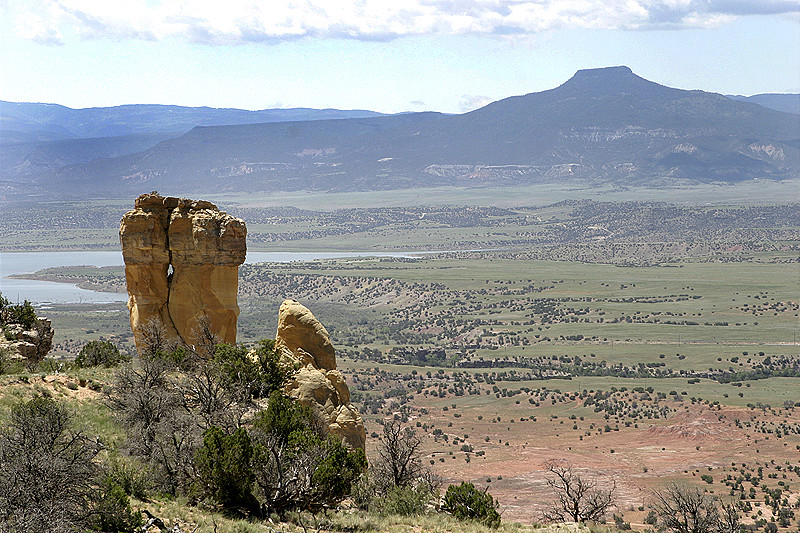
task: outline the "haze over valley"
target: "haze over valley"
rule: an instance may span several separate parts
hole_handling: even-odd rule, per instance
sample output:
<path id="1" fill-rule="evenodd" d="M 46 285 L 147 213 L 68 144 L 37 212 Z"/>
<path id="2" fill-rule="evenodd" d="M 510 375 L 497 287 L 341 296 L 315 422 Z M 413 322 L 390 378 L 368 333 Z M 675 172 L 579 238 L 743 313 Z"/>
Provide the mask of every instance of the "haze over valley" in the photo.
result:
<path id="1" fill-rule="evenodd" d="M 579 179 L 597 184 L 668 186 L 673 183 L 732 183 L 755 179 L 788 180 L 796 177 L 800 166 L 800 141 L 797 134 L 798 115 L 710 93 L 673 89 L 641 78 L 625 66 L 582 70 L 557 88 L 498 101 L 466 114 L 415 113 L 386 116 L 357 111 L 278 110 L 258 112 L 140 106 L 102 110 L 65 111 L 62 107 L 4 104 L 2 188 L 7 198 L 23 198 L 27 194 L 62 198 L 87 193 L 109 197 L 135 193 L 145 187 L 183 194 L 311 190 L 316 191 L 360 191 L 449 186 L 514 186 L 544 183 L 569 184 Z M 23 136 L 77 135 L 104 132 L 113 136 L 42 142 L 12 142 Z M 193 122 L 201 124 L 182 135 L 164 140 L 170 131 Z M 96 130 L 79 124 L 88 118 Z"/>

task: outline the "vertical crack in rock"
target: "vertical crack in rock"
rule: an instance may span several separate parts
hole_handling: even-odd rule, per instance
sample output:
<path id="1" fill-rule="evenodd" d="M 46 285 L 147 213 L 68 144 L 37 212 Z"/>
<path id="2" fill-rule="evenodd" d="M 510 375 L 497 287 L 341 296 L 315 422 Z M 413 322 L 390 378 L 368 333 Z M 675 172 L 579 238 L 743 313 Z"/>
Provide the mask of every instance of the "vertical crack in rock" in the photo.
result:
<path id="1" fill-rule="evenodd" d="M 169 232 L 167 228 L 165 235 L 165 245 L 167 250 L 169 263 L 167 265 L 166 272 L 167 288 L 167 292 L 165 304 L 160 314 L 162 316 L 166 313 L 167 322 L 175 327 L 170 312 L 170 295 L 172 287 L 172 283 L 174 278 L 174 268 L 172 262 L 172 253 L 169 247 Z M 186 340 L 180 332 L 175 328 L 177 336 L 181 343 L 187 344 Z"/>
<path id="2" fill-rule="evenodd" d="M 244 262 L 246 253 L 246 227 L 244 221 L 222 212 L 212 203 L 172 197 L 162 197 L 156 192 L 142 195 L 136 199 L 134 209 L 124 215 L 120 224 L 120 232 L 129 298 L 128 303 L 131 324 L 137 346 L 141 346 L 141 327 L 154 319 L 163 323 L 168 336 L 189 344 L 195 344 L 194 332 L 201 316 L 208 316 L 213 331 L 226 343 L 235 343 L 238 314 L 238 266 Z"/>

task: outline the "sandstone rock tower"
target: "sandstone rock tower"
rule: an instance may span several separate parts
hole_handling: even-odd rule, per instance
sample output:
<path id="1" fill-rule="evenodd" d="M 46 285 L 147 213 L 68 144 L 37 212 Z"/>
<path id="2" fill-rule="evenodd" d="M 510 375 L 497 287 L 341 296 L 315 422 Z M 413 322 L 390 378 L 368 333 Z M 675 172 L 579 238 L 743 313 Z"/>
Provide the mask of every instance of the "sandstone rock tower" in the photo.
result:
<path id="1" fill-rule="evenodd" d="M 237 296 L 238 288 L 238 266 L 244 262 L 246 253 L 246 229 L 244 221 L 222 212 L 212 203 L 172 197 L 162 197 L 155 192 L 138 196 L 134 209 L 124 215 L 120 224 L 120 237 L 125 265 L 131 326 L 134 333 L 137 347 L 141 344 L 141 326 L 156 318 L 165 325 L 167 335 L 190 345 L 195 343 L 194 335 L 201 317 L 206 316 L 214 332 L 225 343 L 235 343 L 238 312 Z"/>
<path id="2" fill-rule="evenodd" d="M 330 433 L 341 437 L 346 444 L 354 448 L 364 449 L 366 438 L 363 420 L 356 409 L 350 404 L 350 393 L 343 376 L 336 368 L 335 352 L 327 331 L 306 307 L 294 300 L 285 300 L 280 307 L 278 325 L 275 340 L 275 347 L 282 357 L 296 364 L 300 368 L 287 382 L 285 392 L 302 403 L 315 409 L 327 425 Z"/>

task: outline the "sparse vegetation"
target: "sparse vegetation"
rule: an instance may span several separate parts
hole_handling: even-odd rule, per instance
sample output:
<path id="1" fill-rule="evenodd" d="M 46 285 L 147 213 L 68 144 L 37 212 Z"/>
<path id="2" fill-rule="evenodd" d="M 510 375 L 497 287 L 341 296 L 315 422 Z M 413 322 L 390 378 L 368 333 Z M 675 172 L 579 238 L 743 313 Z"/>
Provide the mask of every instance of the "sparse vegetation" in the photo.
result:
<path id="1" fill-rule="evenodd" d="M 544 520 L 550 522 L 561 522 L 568 521 L 585 523 L 590 522 L 596 523 L 602 521 L 611 508 L 615 505 L 615 483 L 612 479 L 610 488 L 600 488 L 596 480 L 587 478 L 575 472 L 570 464 L 564 461 L 548 461 L 544 466 L 550 476 L 547 480 L 548 485 L 556 495 L 557 501 L 547 510 L 543 514 Z"/>
<path id="2" fill-rule="evenodd" d="M 137 513 L 131 510 L 127 496 L 114 483 L 105 483 L 101 488 L 97 487 L 100 471 L 95 459 L 101 448 L 101 444 L 72 428 L 72 417 L 66 408 L 50 398 L 37 397 L 23 403 L 15 404 L 11 410 L 9 424 L 0 435 L 0 527 L 9 533 L 46 532 L 64 532 L 97 527 L 105 531 L 133 532 L 141 522 Z"/>
<path id="3" fill-rule="evenodd" d="M 121 354 L 119 350 L 111 341 L 105 341 L 95 340 L 87 343 L 81 350 L 75 360 L 75 364 L 79 367 L 88 367 L 101 365 L 107 367 L 113 367 L 126 360 Z"/>
<path id="4" fill-rule="evenodd" d="M 353 400 L 366 419 L 371 469 L 351 482 L 354 511 L 332 512 L 335 502 L 307 507 L 287 503 L 283 528 L 335 527 L 357 531 L 430 527 L 451 530 L 486 527 L 439 514 L 435 474 L 450 482 L 468 479 L 479 493 L 489 488 L 503 515 L 502 531 L 515 519 L 533 523 L 553 508 L 554 488 L 545 484 L 547 459 L 570 458 L 572 472 L 602 490 L 613 489 L 611 469 L 619 486 L 599 528 L 643 530 L 666 527 L 656 514 L 654 493 L 673 481 L 699 488 L 717 511 L 716 531 L 792 532 L 798 525 L 800 418 L 796 397 L 800 364 L 794 337 L 799 309 L 793 278 L 797 260 L 796 207 L 681 206 L 635 203 L 566 202 L 542 207 L 490 209 L 345 209 L 324 213 L 254 210 L 238 213 L 258 218 L 250 233 L 262 248 L 369 249 L 391 241 L 400 250 L 493 248 L 489 251 L 455 251 L 418 257 L 344 259 L 244 266 L 241 270 L 239 336 L 259 351 L 255 362 L 243 346 L 221 346 L 212 338 L 197 349 L 214 355 L 207 361 L 160 341 L 155 327 L 150 357 L 125 363 L 116 371 L 100 366 L 73 367 L 72 360 L 90 340 L 108 341 L 132 356 L 132 338 L 124 304 L 58 305 L 47 311 L 58 331 L 54 356 L 26 372 L 15 362 L 2 377 L 1 418 L 15 400 L 46 394 L 66 403 L 101 436 L 116 460 L 131 462 L 110 471 L 135 508 L 146 507 L 172 524 L 207 524 L 213 508 L 220 531 L 260 528 L 241 519 L 273 512 L 262 506 L 271 478 L 241 481 L 257 503 L 238 504 L 217 490 L 231 479 L 214 475 L 215 466 L 246 462 L 233 450 L 245 447 L 245 430 L 253 458 L 271 442 L 255 425 L 255 410 L 266 405 L 282 374 L 269 344 L 253 344 L 275 328 L 263 315 L 288 295 L 310 303 L 336 343 L 339 368 L 347 379 Z M 414 432 L 411 482 L 397 485 L 382 465 L 384 431 L 394 428 L 401 439 Z M 40 276 L 112 290 L 124 287 L 121 268 L 75 267 L 46 272 Z M 114 406 L 126 380 L 136 382 L 129 399 L 140 403 L 139 416 Z M 207 448 L 209 484 L 198 484 L 197 452 Z M 148 451 L 140 430 L 173 435 L 182 448 L 160 437 L 150 440 L 161 450 Z M 136 428 L 127 441 L 121 435 L 126 428 Z M 154 423 L 128 422 L 150 416 Z M 158 494 L 175 493 L 169 503 Z M 202 497 L 202 508 L 188 505 Z"/>
<path id="5" fill-rule="evenodd" d="M 495 529 L 500 523 L 500 516 L 497 511 L 498 503 L 488 492 L 477 489 L 472 483 L 463 482 L 459 485 L 450 485 L 445 494 L 442 508 L 456 518 L 474 520 Z"/>
<path id="6" fill-rule="evenodd" d="M 21 325 L 25 329 L 32 329 L 36 322 L 36 313 L 30 301 L 26 300 L 21 304 L 14 305 L 0 293 L 0 326 L 4 329 L 6 325 L 15 324 Z"/>
<path id="7" fill-rule="evenodd" d="M 734 503 L 719 503 L 716 498 L 707 494 L 700 488 L 676 484 L 672 484 L 655 492 L 655 498 L 654 509 L 659 523 L 664 529 L 677 533 L 710 533 L 714 532 L 725 533 L 738 531 L 740 526 L 739 511 Z"/>

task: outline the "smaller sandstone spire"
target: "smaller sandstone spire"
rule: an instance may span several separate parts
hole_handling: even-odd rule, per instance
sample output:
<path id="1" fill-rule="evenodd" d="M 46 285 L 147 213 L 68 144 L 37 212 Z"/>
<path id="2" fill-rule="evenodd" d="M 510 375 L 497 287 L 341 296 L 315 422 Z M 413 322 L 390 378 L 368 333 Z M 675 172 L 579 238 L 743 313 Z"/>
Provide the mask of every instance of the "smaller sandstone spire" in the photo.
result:
<path id="1" fill-rule="evenodd" d="M 276 348 L 288 350 L 296 359 L 301 360 L 305 364 L 311 364 L 318 369 L 329 370 L 336 370 L 335 351 L 327 331 L 324 327 L 307 308 L 295 300 L 286 299 L 279 308 L 278 328 L 276 335 Z"/>
<path id="2" fill-rule="evenodd" d="M 350 393 L 343 376 L 336 368 L 335 351 L 327 331 L 324 327 L 305 306 L 294 300 L 285 300 L 280 307 L 275 346 L 281 357 L 299 365 L 299 369 L 287 383 L 285 391 L 303 404 L 312 407 L 326 423 L 330 433 L 341 437 L 349 447 L 365 449 L 366 435 L 363 420 L 358 412 L 350 402 Z"/>

